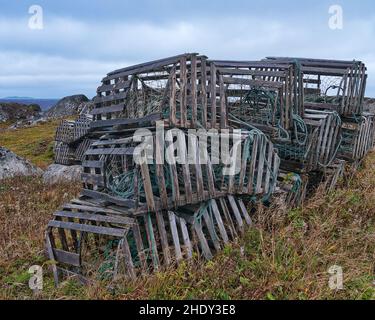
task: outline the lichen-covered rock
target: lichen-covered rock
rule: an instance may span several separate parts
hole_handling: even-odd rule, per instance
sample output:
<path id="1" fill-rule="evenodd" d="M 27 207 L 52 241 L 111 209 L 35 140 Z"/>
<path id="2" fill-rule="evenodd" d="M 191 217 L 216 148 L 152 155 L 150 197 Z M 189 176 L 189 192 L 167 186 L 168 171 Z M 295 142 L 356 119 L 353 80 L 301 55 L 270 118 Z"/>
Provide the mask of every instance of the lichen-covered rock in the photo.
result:
<path id="1" fill-rule="evenodd" d="M 69 96 L 62 99 L 57 102 L 52 108 L 45 112 L 45 117 L 52 118 L 59 118 L 69 116 L 79 115 L 83 109 L 87 109 L 87 105 L 93 104 L 89 100 L 85 95 L 72 95 L 74 96 Z"/>
<path id="2" fill-rule="evenodd" d="M 82 167 L 79 165 L 70 166 L 66 166 L 58 164 L 51 164 L 46 170 L 43 175 L 43 179 L 44 183 L 48 184 L 52 184 L 68 182 L 79 182 L 81 177 Z"/>
<path id="3" fill-rule="evenodd" d="M 29 105 L 22 104 L 18 103 L 9 102 L 0 102 L 0 122 L 11 122 L 23 120 L 28 120 L 40 117 L 41 110 L 40 106 L 35 104 Z"/>
<path id="4" fill-rule="evenodd" d="M 18 156 L 6 148 L 0 147 L 0 179 L 10 178 L 16 176 L 30 176 L 39 175 L 43 174 L 43 171 L 26 160 Z"/>

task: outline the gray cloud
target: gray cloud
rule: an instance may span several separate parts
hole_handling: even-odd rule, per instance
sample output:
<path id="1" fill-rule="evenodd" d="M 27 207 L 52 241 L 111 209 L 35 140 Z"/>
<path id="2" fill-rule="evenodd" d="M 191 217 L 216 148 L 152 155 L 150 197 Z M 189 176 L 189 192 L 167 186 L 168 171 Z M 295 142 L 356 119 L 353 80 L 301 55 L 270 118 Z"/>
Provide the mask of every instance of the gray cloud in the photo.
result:
<path id="1" fill-rule="evenodd" d="M 0 96 L 9 95 L 29 95 L 43 97 L 56 97 L 73 93 L 82 92 L 90 96 L 94 95 L 102 77 L 111 70 L 135 63 L 183 52 L 200 52 L 213 58 L 258 59 L 268 55 L 286 55 L 344 59 L 362 59 L 368 64 L 370 76 L 369 81 L 370 94 L 375 94 L 375 53 L 375 19 L 345 21 L 344 30 L 334 32 L 328 28 L 328 20 L 304 21 L 303 17 L 294 16 L 287 20 L 268 20 L 254 16 L 231 18 L 216 17 L 189 19 L 178 21 L 171 21 L 160 24 L 141 21 L 123 22 L 116 21 L 108 22 L 79 21 L 70 18 L 53 16 L 45 17 L 45 30 L 31 30 L 27 28 L 27 19 L 14 19 L 4 18 L 0 19 L 0 58 L 2 62 L 0 66 Z"/>

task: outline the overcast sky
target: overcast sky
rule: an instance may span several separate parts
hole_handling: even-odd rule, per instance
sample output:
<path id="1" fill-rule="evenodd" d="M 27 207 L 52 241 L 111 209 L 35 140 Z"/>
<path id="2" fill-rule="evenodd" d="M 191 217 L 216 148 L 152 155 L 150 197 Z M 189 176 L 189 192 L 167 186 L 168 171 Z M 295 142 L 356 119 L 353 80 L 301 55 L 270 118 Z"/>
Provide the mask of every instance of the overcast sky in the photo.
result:
<path id="1" fill-rule="evenodd" d="M 142 1 L 112 0 L 101 1 L 75 0 L 54 1 L 0 0 L 0 97 L 11 96 L 27 96 L 43 98 L 58 98 L 68 95 L 80 93 L 93 97 L 102 77 L 111 70 L 133 64 L 186 52 L 198 52 L 216 59 L 261 59 L 268 55 L 313 57 L 363 60 L 368 66 L 369 78 L 367 95 L 375 96 L 375 2 L 371 0 L 352 0 L 284 1 L 270 0 L 266 1 L 216 0 L 212 1 L 146 0 Z M 338 4 L 343 8 L 343 30 L 330 30 L 328 22 L 330 18 L 329 7 Z M 29 7 L 36 4 L 43 8 L 43 29 L 29 29 Z"/>

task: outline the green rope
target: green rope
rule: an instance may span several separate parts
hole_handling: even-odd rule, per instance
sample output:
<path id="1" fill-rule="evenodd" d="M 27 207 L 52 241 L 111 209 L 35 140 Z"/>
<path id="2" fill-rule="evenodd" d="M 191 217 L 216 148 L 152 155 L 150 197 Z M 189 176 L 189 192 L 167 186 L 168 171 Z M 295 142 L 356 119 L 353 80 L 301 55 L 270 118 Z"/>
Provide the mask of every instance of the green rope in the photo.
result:
<path id="1" fill-rule="evenodd" d="M 113 273 L 115 262 L 116 257 L 114 253 L 113 252 L 113 247 L 119 246 L 118 245 L 120 240 L 116 239 L 108 241 L 103 254 L 104 258 L 104 259 L 103 263 L 99 266 L 98 270 L 98 274 L 99 274 L 101 280 L 106 280 L 110 279 L 110 278 Z"/>

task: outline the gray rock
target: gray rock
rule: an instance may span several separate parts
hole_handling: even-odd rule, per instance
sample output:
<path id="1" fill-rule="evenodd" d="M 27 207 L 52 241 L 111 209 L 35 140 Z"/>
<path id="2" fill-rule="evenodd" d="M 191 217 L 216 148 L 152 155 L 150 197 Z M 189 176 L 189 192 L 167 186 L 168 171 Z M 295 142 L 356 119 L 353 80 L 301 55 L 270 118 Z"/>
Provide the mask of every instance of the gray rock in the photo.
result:
<path id="1" fill-rule="evenodd" d="M 45 184 L 54 184 L 64 182 L 79 182 L 81 177 L 82 167 L 79 165 L 70 166 L 66 166 L 58 164 L 51 164 L 46 170 L 43 175 L 43 180 Z"/>
<path id="2" fill-rule="evenodd" d="M 365 112 L 369 112 L 375 114 L 375 98 L 365 98 L 364 101 L 364 110 Z"/>
<path id="3" fill-rule="evenodd" d="M 43 170 L 33 165 L 26 160 L 18 156 L 6 148 L 0 147 L 0 179 L 10 178 L 16 176 L 35 176 L 43 174 Z"/>
<path id="4" fill-rule="evenodd" d="M 47 111 L 46 111 L 44 115 L 49 118 L 57 118 L 70 116 L 79 115 L 83 109 L 87 108 L 87 104 L 91 104 L 88 98 L 84 95 L 72 95 L 74 96 L 69 96 L 62 99 L 57 102 L 57 104 Z"/>
<path id="5" fill-rule="evenodd" d="M 18 103 L 10 102 L 0 102 L 0 122 L 13 122 L 25 120 L 29 120 L 39 116 L 41 112 L 41 109 L 39 105 L 26 105 Z"/>

